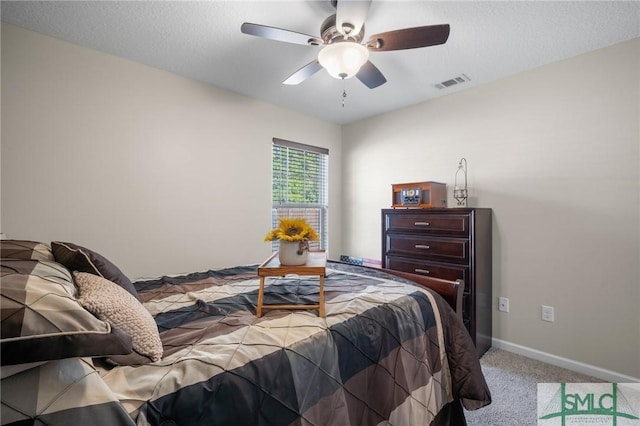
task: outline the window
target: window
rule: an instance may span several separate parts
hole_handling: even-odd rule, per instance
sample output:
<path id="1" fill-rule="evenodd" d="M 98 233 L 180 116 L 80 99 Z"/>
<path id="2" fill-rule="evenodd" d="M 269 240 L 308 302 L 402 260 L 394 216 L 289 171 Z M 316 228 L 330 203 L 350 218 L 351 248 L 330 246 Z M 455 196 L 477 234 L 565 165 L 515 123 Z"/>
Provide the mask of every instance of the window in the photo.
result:
<path id="1" fill-rule="evenodd" d="M 310 242 L 310 249 L 326 249 L 328 245 L 328 157 L 329 151 L 325 149 L 274 138 L 272 152 L 272 224 L 275 229 L 278 225 L 279 219 L 285 217 L 297 217 L 304 218 L 316 231 L 320 238 L 320 242 Z M 274 241 L 272 245 L 272 251 L 278 251 L 279 241 Z"/>

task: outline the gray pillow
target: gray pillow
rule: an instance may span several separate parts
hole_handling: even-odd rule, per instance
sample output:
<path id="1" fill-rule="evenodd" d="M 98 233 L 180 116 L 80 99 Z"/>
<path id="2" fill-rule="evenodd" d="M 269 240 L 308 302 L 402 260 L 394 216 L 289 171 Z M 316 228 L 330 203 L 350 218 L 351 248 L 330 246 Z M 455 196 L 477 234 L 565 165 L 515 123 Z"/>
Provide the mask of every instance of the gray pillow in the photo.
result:
<path id="1" fill-rule="evenodd" d="M 44 243 L 24 240 L 0 240 L 0 257 L 5 258 L 29 260 L 39 260 L 54 261 L 54 257 L 52 252 L 50 246 Z"/>
<path id="2" fill-rule="evenodd" d="M 71 271 L 78 271 L 93 274 L 102 277 L 119 285 L 135 297 L 139 301 L 141 300 L 135 288 L 129 279 L 122 272 L 119 268 L 103 256 L 87 248 L 72 243 L 55 241 L 50 244 L 56 261 L 64 265 Z"/>
<path id="3" fill-rule="evenodd" d="M 2 365 L 12 365 L 73 357 L 100 356 L 131 353 L 132 348 L 131 338 L 120 330 L 113 327 L 107 322 L 100 320 L 81 306 L 75 298 L 76 290 L 69 271 L 59 264 L 54 262 L 31 260 L 1 259 L 0 311 L 2 315 L 0 339 L 1 349 L 0 359 Z"/>

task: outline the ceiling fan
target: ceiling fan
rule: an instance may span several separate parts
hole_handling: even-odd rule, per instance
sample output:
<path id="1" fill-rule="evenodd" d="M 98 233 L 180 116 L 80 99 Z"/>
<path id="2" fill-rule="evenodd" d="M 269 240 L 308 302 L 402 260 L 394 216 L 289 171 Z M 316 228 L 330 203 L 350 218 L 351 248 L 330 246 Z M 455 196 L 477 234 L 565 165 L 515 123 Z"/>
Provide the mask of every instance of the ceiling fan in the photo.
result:
<path id="1" fill-rule="evenodd" d="M 320 28 L 320 37 L 269 26 L 244 22 L 241 27 L 241 33 L 284 42 L 316 46 L 324 46 L 316 59 L 310 62 L 289 76 L 283 83 L 293 85 L 301 83 L 324 67 L 333 78 L 346 79 L 355 76 L 368 87 L 372 89 L 384 84 L 387 80 L 377 67 L 369 59 L 369 52 L 389 51 L 418 48 L 443 44 L 447 41 L 451 29 L 448 24 L 415 27 L 390 31 L 369 36 L 365 43 L 361 43 L 364 38 L 365 28 L 364 23 L 372 0 L 331 0 L 332 5 L 336 8 L 336 13 L 325 19 Z"/>

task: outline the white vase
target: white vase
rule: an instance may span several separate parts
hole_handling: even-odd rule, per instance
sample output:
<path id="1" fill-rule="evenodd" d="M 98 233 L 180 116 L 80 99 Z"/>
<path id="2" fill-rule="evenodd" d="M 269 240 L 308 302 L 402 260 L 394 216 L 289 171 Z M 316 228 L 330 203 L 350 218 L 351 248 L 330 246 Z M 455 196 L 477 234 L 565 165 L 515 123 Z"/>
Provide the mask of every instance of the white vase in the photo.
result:
<path id="1" fill-rule="evenodd" d="M 308 243 L 304 241 L 296 241 L 294 242 L 281 240 L 279 250 L 279 260 L 281 265 L 286 266 L 297 266 L 306 264 L 309 252 L 308 247 Z"/>

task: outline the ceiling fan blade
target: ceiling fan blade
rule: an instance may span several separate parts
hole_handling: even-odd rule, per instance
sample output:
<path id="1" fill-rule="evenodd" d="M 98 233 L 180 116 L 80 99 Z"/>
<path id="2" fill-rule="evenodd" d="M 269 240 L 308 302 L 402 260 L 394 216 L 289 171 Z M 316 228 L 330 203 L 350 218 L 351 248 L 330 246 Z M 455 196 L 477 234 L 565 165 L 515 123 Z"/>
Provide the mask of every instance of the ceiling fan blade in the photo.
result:
<path id="1" fill-rule="evenodd" d="M 371 36 L 365 46 L 371 51 L 387 51 L 409 49 L 424 47 L 443 44 L 447 41 L 450 32 L 450 28 L 449 24 L 426 26 L 402 29 L 376 34 Z"/>
<path id="2" fill-rule="evenodd" d="M 372 89 L 384 84 L 387 80 L 377 67 L 369 61 L 367 61 L 356 75 L 357 78 L 369 88 Z"/>
<path id="3" fill-rule="evenodd" d="M 242 33 L 279 41 L 297 44 L 310 45 L 319 45 L 324 43 L 320 38 L 306 34 L 296 32 L 279 28 L 245 22 L 242 24 L 241 29 Z"/>
<path id="4" fill-rule="evenodd" d="M 296 85 L 304 81 L 323 68 L 320 64 L 317 59 L 307 64 L 294 73 L 285 80 L 282 84 L 292 85 Z"/>
<path id="5" fill-rule="evenodd" d="M 336 27 L 343 35 L 358 34 L 363 26 L 372 0 L 337 0 L 336 13 Z M 349 25 L 353 26 L 352 30 Z M 343 24 L 349 24 L 346 26 Z"/>

